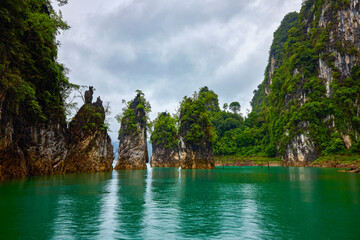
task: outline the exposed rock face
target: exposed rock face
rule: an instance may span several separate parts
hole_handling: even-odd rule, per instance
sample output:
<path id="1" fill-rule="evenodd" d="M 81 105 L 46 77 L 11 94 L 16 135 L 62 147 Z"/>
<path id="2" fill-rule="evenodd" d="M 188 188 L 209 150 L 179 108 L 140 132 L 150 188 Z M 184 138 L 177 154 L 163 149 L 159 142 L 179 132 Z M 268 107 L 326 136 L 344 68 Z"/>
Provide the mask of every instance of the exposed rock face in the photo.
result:
<path id="1" fill-rule="evenodd" d="M 6 105 L 2 102 L 0 105 L 5 107 L 1 110 L 0 125 L 0 180 L 19 177 L 54 174 L 72 172 L 83 172 L 112 170 L 113 155 L 111 141 L 105 130 L 100 129 L 96 126 L 90 131 L 84 131 L 83 126 L 81 121 L 88 117 L 84 110 L 86 108 L 92 109 L 104 117 L 104 111 L 101 100 L 99 98 L 96 103 L 90 104 L 85 104 L 81 109 L 70 125 L 70 130 L 66 128 L 65 120 L 52 120 L 45 123 L 33 123 L 20 114 L 16 116 L 6 109 Z"/>
<path id="2" fill-rule="evenodd" d="M 270 86 L 272 85 L 273 75 L 274 77 L 274 72 L 276 68 L 276 63 L 279 64 L 276 60 L 274 56 L 271 56 L 270 58 L 269 69 L 267 73 L 268 74 L 268 78 L 266 83 L 265 86 L 266 84 L 265 90 L 265 94 L 266 96 L 270 94 Z"/>
<path id="3" fill-rule="evenodd" d="M 314 143 L 312 141 L 307 135 L 303 134 L 300 134 L 288 144 L 286 150 L 285 149 L 284 159 L 292 163 L 298 163 L 301 165 L 306 165 L 307 162 L 311 162 L 315 160 L 318 156 L 317 152 L 316 151 Z"/>
<path id="4" fill-rule="evenodd" d="M 331 97 L 332 93 L 332 88 L 331 90 L 330 85 L 333 79 L 332 75 L 332 71 L 330 67 L 328 67 L 326 63 L 323 59 L 319 58 L 319 77 L 323 79 L 324 79 L 324 83 L 326 87 L 326 95 L 327 97 Z"/>
<path id="5" fill-rule="evenodd" d="M 359 52 L 360 48 L 360 29 L 359 25 L 360 17 L 359 0 L 351 0 L 349 5 L 344 7 L 337 12 L 338 23 L 336 27 L 331 30 L 329 36 L 328 49 L 324 51 L 334 57 L 331 60 L 327 59 L 327 62 L 325 60 L 322 56 L 324 52 L 320 54 L 317 68 L 318 70 L 318 77 L 322 79 L 326 89 L 326 97 L 331 98 L 333 97 L 333 90 L 331 85 L 334 80 L 334 70 L 326 63 L 334 64 L 339 75 L 338 80 L 341 80 L 351 76 L 351 70 L 360 60 L 358 54 L 350 54 L 346 51 L 340 53 L 338 50 L 334 49 L 336 44 L 341 43 L 345 50 L 345 45 L 353 44 Z M 315 160 L 318 154 L 317 149 L 309 134 L 308 124 L 301 129 L 306 134 L 299 134 L 288 144 L 284 155 L 284 159 L 293 162 L 311 162 Z M 355 129 L 351 126 L 347 126 L 348 130 L 346 131 L 338 129 L 335 123 L 337 119 L 334 119 L 334 116 L 327 116 L 324 121 L 328 128 L 332 131 L 339 131 L 345 147 L 348 151 L 351 148 L 352 140 L 350 136 Z M 333 17 L 330 0 L 323 4 L 319 21 L 319 28 L 325 28 L 335 21 Z M 303 92 L 306 93 L 306 89 L 299 89 Z"/>
<path id="6" fill-rule="evenodd" d="M 263 82 L 259 85 L 257 90 L 255 90 L 253 99 L 251 101 L 252 110 L 256 112 L 260 112 L 261 108 L 271 91 L 271 87 L 276 71 L 283 62 L 284 46 L 288 38 L 288 32 L 291 28 L 295 26 L 298 20 L 298 13 L 293 12 L 286 15 L 282 21 L 281 24 L 274 34 L 274 39 L 270 49 L 269 59 L 268 60 L 268 64 L 265 71 L 265 77 Z"/>
<path id="7" fill-rule="evenodd" d="M 207 145 L 186 145 L 183 137 L 180 137 L 180 158 L 181 168 L 184 169 L 211 169 L 215 168 L 215 164 L 211 145 L 209 142 Z"/>
<path id="8" fill-rule="evenodd" d="M 86 91 L 84 95 L 85 100 L 85 104 L 91 104 L 93 99 L 93 86 L 91 86 L 90 85 L 89 90 Z"/>
<path id="9" fill-rule="evenodd" d="M 152 145 L 152 156 L 150 161 L 151 167 L 180 167 L 180 162 L 178 142 L 177 134 L 175 125 L 175 121 L 168 113 L 164 112 L 164 113 L 159 114 L 155 122 L 154 130 L 151 137 Z"/>
<path id="10" fill-rule="evenodd" d="M 53 120 L 46 123 L 33 123 L 20 114 L 15 117 L 7 107 L 6 102 L 2 102 L 0 105 L 3 106 L 0 118 L 0 179 L 4 179 L 37 175 L 44 175 L 62 172 L 58 167 L 58 163 L 63 162 L 67 153 L 67 137 L 65 121 L 60 121 Z"/>
<path id="11" fill-rule="evenodd" d="M 153 148 L 152 156 L 150 161 L 151 167 L 163 167 L 167 168 L 176 167 L 180 167 L 180 163 L 179 150 L 178 148 L 174 149 L 170 149 L 163 147 L 165 146 L 160 146 L 153 143 L 152 144 L 152 150 Z"/>
<path id="12" fill-rule="evenodd" d="M 122 118 L 119 139 L 118 160 L 115 169 L 119 170 L 122 169 L 132 169 L 136 170 L 147 169 L 146 163 L 150 160 L 148 158 L 146 124 L 146 113 L 143 108 L 139 108 L 139 104 L 142 104 L 143 98 L 139 92 L 138 94 L 128 107 L 125 113 L 128 114 Z"/>
<path id="13" fill-rule="evenodd" d="M 307 0 L 303 2 L 298 21 L 291 27 L 285 17 L 279 29 L 275 32 L 264 80 L 255 93 L 251 106 L 258 112 L 262 109 L 272 109 L 271 116 L 267 122 L 273 130 L 269 130 L 270 138 L 275 141 L 279 155 L 285 160 L 290 162 L 294 165 L 304 165 L 315 160 L 321 153 L 335 154 L 346 150 L 350 151 L 353 145 L 358 142 L 359 130 L 359 92 L 358 87 L 360 54 L 360 7 L 359 0 L 341 1 L 313 1 Z M 343 142 L 344 148 L 339 145 L 334 145 L 340 138 Z"/>
<path id="14" fill-rule="evenodd" d="M 105 111 L 100 96 L 95 103 L 88 103 L 92 98 L 92 86 L 85 94 L 88 101 L 84 104 L 70 123 L 69 126 L 70 135 L 69 152 L 64 165 L 64 172 L 87 172 L 110 171 L 113 169 L 112 164 L 114 158 L 113 149 L 110 138 L 107 133 L 107 130 L 104 124 L 105 116 Z"/>

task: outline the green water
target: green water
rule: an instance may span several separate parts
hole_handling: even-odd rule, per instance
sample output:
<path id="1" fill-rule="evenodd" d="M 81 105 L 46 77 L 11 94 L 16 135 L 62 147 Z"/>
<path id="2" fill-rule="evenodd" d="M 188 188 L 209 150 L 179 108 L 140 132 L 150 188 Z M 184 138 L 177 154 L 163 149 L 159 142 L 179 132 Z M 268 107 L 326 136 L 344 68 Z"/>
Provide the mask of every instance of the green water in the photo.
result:
<path id="1" fill-rule="evenodd" d="M 64 175 L 59 176 L 31 178 L 0 183 L 0 239 L 360 239 L 360 174 L 338 173 L 336 169 L 298 168 L 270 168 L 250 167 L 234 168 L 207 170 L 151 169 L 144 171 L 121 171 L 109 173 Z"/>

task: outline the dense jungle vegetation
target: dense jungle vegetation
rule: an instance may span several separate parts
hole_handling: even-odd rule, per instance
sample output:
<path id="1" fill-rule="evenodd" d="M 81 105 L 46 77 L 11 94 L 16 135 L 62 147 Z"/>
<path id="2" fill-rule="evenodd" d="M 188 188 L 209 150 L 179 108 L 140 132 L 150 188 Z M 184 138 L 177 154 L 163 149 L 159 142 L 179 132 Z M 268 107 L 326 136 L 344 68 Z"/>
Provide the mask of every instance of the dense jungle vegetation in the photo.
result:
<path id="1" fill-rule="evenodd" d="M 70 28 L 62 19 L 61 13 L 57 13 L 53 8 L 50 1 L 46 0 L 1 0 L 0 5 L 0 51 L 0 97 L 6 99 L 7 104 L 3 107 L 16 116 L 26 116 L 28 121 L 39 122 L 44 122 L 54 119 L 65 119 L 64 97 L 72 86 L 66 77 L 66 70 L 64 66 L 57 61 L 58 46 L 59 44 L 56 40 L 56 36 L 60 31 Z M 60 5 L 65 4 L 65 0 L 57 0 Z"/>

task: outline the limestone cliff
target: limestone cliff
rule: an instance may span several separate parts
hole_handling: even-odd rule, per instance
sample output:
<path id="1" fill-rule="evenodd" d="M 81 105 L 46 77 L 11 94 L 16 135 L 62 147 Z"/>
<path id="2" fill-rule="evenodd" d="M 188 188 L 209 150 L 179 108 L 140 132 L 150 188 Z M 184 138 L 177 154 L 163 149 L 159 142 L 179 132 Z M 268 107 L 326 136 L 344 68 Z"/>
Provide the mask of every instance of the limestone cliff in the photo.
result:
<path id="1" fill-rule="evenodd" d="M 339 1 L 332 1 L 308 0 L 303 2 L 298 19 L 294 25 L 283 34 L 274 35 L 274 43 L 277 37 L 281 36 L 286 40 L 280 47 L 277 43 L 281 58 L 277 59 L 271 55 L 265 75 L 265 80 L 259 87 L 252 102 L 255 110 L 267 115 L 267 126 L 269 130 L 269 142 L 277 146 L 277 152 L 286 160 L 300 165 L 304 165 L 316 159 L 320 154 L 328 154 L 347 153 L 359 151 L 359 117 L 360 37 L 360 15 L 359 0 Z M 273 44 L 270 55 L 276 46 Z M 279 29 L 287 27 L 282 25 Z"/>
<path id="2" fill-rule="evenodd" d="M 0 117 L 0 179 L 53 174 L 73 172 L 105 171 L 112 170 L 113 155 L 111 141 L 104 127 L 105 112 L 99 97 L 96 103 L 86 103 L 80 110 L 70 124 L 69 130 L 66 126 L 65 120 L 58 121 L 54 120 L 43 123 L 31 122 L 26 115 L 20 114 L 14 116 L 5 103 L 1 102 L 2 109 Z"/>
<path id="3" fill-rule="evenodd" d="M 212 143 L 212 132 L 213 128 L 206 107 L 206 103 L 205 99 L 199 98 L 189 98 L 185 97 L 180 106 L 180 125 L 179 130 L 180 152 L 180 160 L 181 168 L 186 169 L 210 169 L 215 168 L 215 164 L 213 156 Z"/>
<path id="4" fill-rule="evenodd" d="M 61 16 L 57 16 L 48 1 L 41 0 L 34 2 L 2 0 L 0 6 L 0 144 L 0 179 L 33 175 L 49 174 L 57 172 L 56 163 L 61 162 L 67 153 L 66 123 L 61 92 L 67 88 L 68 84 L 63 66 L 57 62 L 57 43 L 55 37 L 60 28 L 66 29 L 67 25 L 61 20 Z"/>
<path id="5" fill-rule="evenodd" d="M 147 169 L 146 163 L 148 163 L 147 138 L 147 109 L 149 109 L 149 105 L 144 98 L 144 94 L 139 91 L 134 100 L 128 102 L 127 108 L 124 111 L 122 116 L 120 120 L 121 124 L 121 128 L 119 134 L 119 139 L 118 160 L 115 169 Z"/>
<path id="6" fill-rule="evenodd" d="M 57 50 L 58 44 L 56 36 L 60 31 L 68 28 L 67 24 L 62 20 L 61 15 L 57 15 L 50 2 L 46 0 L 32 1 L 22 1 L 2 0 L 0 4 L 0 179 L 52 174 L 68 172 L 111 169 L 108 165 L 111 157 L 108 153 L 109 139 L 104 131 L 94 131 L 90 133 L 83 132 L 81 128 L 74 135 L 75 128 L 68 130 L 65 118 L 65 106 L 64 99 L 73 85 L 67 80 L 65 67 L 57 61 Z M 99 162 L 101 158 L 106 156 L 106 167 L 92 167 L 94 161 Z M 87 104 L 92 108 L 96 106 L 91 104 L 92 90 L 87 94 Z M 82 109 L 78 116 L 84 114 Z M 97 113 L 103 115 L 103 110 Z"/>
<path id="7" fill-rule="evenodd" d="M 181 168 L 184 169 L 214 169 L 215 165 L 212 148 L 210 144 L 204 145 L 186 145 L 186 142 L 183 137 L 180 137 L 180 158 Z"/>
<path id="8" fill-rule="evenodd" d="M 33 124 L 26 119 L 26 117 L 15 116 L 8 112 L 4 103 L 0 118 L 0 180 L 4 179 L 37 175 L 44 175 L 62 172 L 59 164 L 62 164 L 67 154 L 67 141 L 66 126 L 63 122 L 51 121 L 44 123 Z"/>
<path id="9" fill-rule="evenodd" d="M 105 119 L 105 111 L 100 97 L 98 97 L 96 102 L 92 103 L 92 86 L 89 90 L 85 92 L 85 104 L 80 109 L 69 125 L 70 138 L 68 155 L 64 163 L 64 172 L 87 172 L 110 171 L 113 169 L 112 164 L 114 158 L 113 149 L 110 137 L 107 133 L 107 128 L 104 123 Z"/>
<path id="10" fill-rule="evenodd" d="M 176 127 L 175 126 L 175 120 L 168 113 L 164 112 L 165 113 L 160 113 L 155 122 L 154 126 L 154 130 L 151 136 L 152 146 L 152 154 L 150 162 L 151 167 L 180 167 L 179 147 Z"/>

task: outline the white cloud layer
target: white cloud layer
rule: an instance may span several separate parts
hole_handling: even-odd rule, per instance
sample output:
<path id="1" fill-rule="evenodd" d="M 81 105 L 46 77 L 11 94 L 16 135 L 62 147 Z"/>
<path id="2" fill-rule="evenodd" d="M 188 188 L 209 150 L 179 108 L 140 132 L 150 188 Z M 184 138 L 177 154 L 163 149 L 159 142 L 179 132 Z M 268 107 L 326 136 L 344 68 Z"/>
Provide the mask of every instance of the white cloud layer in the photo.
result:
<path id="1" fill-rule="evenodd" d="M 220 103 L 237 101 L 241 103 L 243 114 L 250 107 L 249 103 L 256 87 L 262 82 L 273 34 L 286 14 L 300 9 L 302 0 L 258 0 L 254 1 L 240 0 L 206 0 L 190 1 L 168 0 L 108 0 L 104 1 L 94 0 L 71 0 L 61 10 L 71 29 L 58 36 L 61 43 L 59 59 L 70 71 L 69 75 L 70 81 L 77 84 L 94 86 L 96 90 L 95 95 L 100 95 L 103 101 L 110 102 L 112 113 L 109 119 L 112 139 L 116 141 L 119 125 L 113 117 L 122 110 L 122 99 L 131 100 L 135 95 L 135 90 L 141 89 L 152 106 L 151 118 L 155 119 L 157 113 L 167 110 L 174 113 L 184 95 L 188 96 L 203 86 L 207 86 L 219 95 Z"/>

